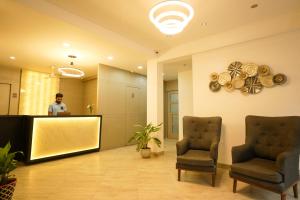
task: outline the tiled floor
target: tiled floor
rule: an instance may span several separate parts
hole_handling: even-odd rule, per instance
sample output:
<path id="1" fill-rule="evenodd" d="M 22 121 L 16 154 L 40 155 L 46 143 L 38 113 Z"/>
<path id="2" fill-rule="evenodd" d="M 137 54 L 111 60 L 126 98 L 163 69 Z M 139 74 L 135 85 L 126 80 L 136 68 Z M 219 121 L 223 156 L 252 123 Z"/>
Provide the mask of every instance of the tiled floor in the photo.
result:
<path id="1" fill-rule="evenodd" d="M 191 172 L 182 172 L 182 182 L 177 182 L 177 171 L 175 168 L 176 155 L 175 150 L 175 141 L 165 141 L 165 154 L 149 159 L 141 159 L 134 146 L 132 146 L 74 157 L 45 163 L 28 166 L 21 166 L 15 170 L 18 181 L 14 199 L 19 200 L 102 200 L 111 199 L 126 200 L 151 200 L 155 199 L 164 200 L 170 199 L 187 200 L 212 200 L 216 199 L 229 200 L 260 199 L 273 200 L 280 199 L 280 195 L 238 182 L 238 189 L 236 194 L 232 194 L 232 181 L 229 177 L 227 170 L 220 169 L 217 176 L 216 187 L 211 187 L 211 176 L 206 174 Z M 294 199 L 290 190 L 288 195 L 288 199 Z"/>

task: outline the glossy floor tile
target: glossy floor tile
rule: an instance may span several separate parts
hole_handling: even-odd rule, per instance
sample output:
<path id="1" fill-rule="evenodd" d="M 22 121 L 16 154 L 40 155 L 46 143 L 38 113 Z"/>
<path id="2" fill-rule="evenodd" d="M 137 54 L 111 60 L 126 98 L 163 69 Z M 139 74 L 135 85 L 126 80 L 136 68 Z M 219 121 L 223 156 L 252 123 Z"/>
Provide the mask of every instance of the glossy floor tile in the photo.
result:
<path id="1" fill-rule="evenodd" d="M 232 179 L 229 179 L 228 170 L 223 169 L 219 169 L 215 188 L 211 187 L 211 176 L 204 173 L 199 173 L 187 171 L 182 171 L 182 182 L 177 182 L 177 171 L 175 167 L 176 156 L 175 141 L 168 139 L 165 143 L 165 154 L 158 156 L 152 156 L 151 159 L 142 159 L 136 151 L 134 146 L 130 146 L 116 149 L 103 151 L 65 159 L 27 166 L 21 166 L 14 171 L 18 179 L 17 185 L 14 197 L 15 200 L 106 200 L 151 200 L 155 199 L 164 200 L 220 200 L 247 200 L 251 199 L 266 200 L 273 200 L 280 199 L 280 195 L 239 182 L 238 183 L 238 189 L 236 194 L 232 194 Z M 290 189 L 287 199 L 294 199 L 292 195 L 292 189 Z"/>

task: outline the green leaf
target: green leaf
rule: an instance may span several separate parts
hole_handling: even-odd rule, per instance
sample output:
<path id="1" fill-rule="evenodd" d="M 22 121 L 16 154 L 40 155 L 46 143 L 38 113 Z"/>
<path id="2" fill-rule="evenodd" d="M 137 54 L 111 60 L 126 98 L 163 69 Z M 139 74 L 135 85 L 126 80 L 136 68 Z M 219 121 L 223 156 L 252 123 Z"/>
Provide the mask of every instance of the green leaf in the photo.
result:
<path id="1" fill-rule="evenodd" d="M 0 184 L 4 184 L 9 179 L 7 178 L 11 175 L 9 173 L 14 170 L 17 166 L 17 162 L 18 161 L 14 160 L 16 154 L 20 153 L 20 154 L 24 155 L 23 152 L 17 151 L 19 152 L 15 152 L 9 153 L 9 152 L 11 148 L 10 142 L 8 142 L 5 146 L 4 148 L 0 148 Z"/>

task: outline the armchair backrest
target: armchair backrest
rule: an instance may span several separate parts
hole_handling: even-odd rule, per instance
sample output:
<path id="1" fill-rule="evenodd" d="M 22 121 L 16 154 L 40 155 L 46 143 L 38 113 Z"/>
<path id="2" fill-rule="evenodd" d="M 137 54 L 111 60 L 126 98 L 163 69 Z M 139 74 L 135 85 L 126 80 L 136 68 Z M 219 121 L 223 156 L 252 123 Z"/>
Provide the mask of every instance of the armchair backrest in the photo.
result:
<path id="1" fill-rule="evenodd" d="M 183 117 L 183 137 L 188 139 L 189 143 L 189 149 L 209 150 L 212 142 L 219 142 L 220 138 L 222 122 L 222 118 L 220 117 L 198 117 L 187 116 Z"/>
<path id="2" fill-rule="evenodd" d="M 258 157 L 264 158 L 272 160 L 276 160 L 276 157 L 281 153 L 285 151 L 290 151 L 299 150 L 300 136 L 300 117 L 295 116 L 281 117 L 274 117 L 252 116 L 246 116 L 246 143 L 252 145 L 255 155 Z"/>

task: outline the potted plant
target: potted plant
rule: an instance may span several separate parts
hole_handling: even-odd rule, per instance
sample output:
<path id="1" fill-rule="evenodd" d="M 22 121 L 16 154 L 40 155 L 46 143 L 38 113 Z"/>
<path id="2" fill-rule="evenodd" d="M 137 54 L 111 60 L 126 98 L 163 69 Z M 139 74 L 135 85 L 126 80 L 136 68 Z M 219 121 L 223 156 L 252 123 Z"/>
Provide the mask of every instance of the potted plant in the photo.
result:
<path id="1" fill-rule="evenodd" d="M 2 148 L 0 148 L 0 199 L 3 200 L 11 200 L 15 189 L 16 183 L 16 178 L 12 175 L 9 173 L 12 171 L 17 167 L 17 162 L 14 158 L 17 153 L 19 153 L 23 154 L 24 153 L 19 151 L 17 152 L 9 152 L 11 148 L 10 142 L 9 142 Z"/>
<path id="2" fill-rule="evenodd" d="M 136 149 L 139 153 L 140 150 L 142 158 L 150 158 L 151 154 L 151 150 L 148 146 L 149 141 L 153 140 L 154 144 L 155 143 L 159 148 L 161 144 L 161 141 L 156 137 L 151 136 L 151 134 L 160 130 L 162 123 L 156 126 L 155 126 L 151 123 L 150 123 L 145 126 L 137 125 L 137 126 L 141 127 L 141 130 L 135 132 L 128 142 L 136 141 L 137 142 L 137 146 Z"/>

